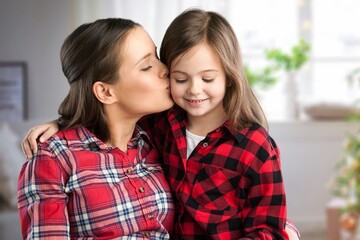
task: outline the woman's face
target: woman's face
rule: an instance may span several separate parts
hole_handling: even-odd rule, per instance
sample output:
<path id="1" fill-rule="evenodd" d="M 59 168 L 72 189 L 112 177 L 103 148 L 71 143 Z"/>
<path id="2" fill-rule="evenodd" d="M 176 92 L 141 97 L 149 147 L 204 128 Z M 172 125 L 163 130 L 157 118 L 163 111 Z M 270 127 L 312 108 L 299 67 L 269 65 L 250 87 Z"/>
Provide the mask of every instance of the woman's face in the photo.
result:
<path id="1" fill-rule="evenodd" d="M 119 80 L 116 84 L 118 99 L 119 99 L 118 103 L 123 111 L 132 116 L 142 116 L 148 114 L 159 112 L 169 109 L 174 104 L 170 95 L 170 88 L 167 68 L 158 58 L 154 43 L 146 31 L 141 27 L 136 27 L 128 33 L 123 46 L 120 49 L 121 59 L 119 73 Z"/>

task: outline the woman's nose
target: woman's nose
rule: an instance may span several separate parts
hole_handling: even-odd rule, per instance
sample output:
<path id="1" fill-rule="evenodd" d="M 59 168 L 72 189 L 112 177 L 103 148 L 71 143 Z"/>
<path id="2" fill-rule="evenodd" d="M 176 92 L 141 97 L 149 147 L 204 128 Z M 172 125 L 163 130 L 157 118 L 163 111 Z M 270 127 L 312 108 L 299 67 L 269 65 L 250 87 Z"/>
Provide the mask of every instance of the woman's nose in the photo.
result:
<path id="1" fill-rule="evenodd" d="M 169 71 L 167 67 L 162 62 L 161 65 L 159 75 L 161 78 L 168 78 L 169 76 Z"/>

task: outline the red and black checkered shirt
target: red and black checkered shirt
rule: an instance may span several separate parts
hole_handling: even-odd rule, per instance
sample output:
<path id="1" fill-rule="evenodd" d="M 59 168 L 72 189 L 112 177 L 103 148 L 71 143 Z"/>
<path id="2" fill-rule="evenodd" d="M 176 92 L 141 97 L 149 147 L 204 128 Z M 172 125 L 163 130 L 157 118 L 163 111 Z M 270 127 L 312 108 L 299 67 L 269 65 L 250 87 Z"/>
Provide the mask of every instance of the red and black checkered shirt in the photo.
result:
<path id="1" fill-rule="evenodd" d="M 158 115 L 144 119 L 142 123 L 147 128 L 154 126 L 149 133 L 154 139 L 156 145 L 164 158 L 164 166 L 177 206 L 177 219 L 175 239 L 238 239 L 242 238 L 259 239 L 289 239 L 284 229 L 286 219 L 286 204 L 283 180 L 280 165 L 279 152 L 276 144 L 265 129 L 257 125 L 238 131 L 233 131 L 228 121 L 210 133 L 199 143 L 187 160 L 186 131 L 186 113 L 177 107 Z"/>

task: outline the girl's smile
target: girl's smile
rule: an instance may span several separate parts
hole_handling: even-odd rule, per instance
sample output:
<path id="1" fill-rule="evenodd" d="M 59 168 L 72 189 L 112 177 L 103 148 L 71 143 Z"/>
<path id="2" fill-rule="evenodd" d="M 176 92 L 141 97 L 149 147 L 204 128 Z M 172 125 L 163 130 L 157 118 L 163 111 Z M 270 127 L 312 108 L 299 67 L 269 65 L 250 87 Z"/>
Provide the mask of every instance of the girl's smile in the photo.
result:
<path id="1" fill-rule="evenodd" d="M 184 99 L 187 101 L 191 104 L 197 106 L 204 102 L 205 101 L 209 99 Z"/>

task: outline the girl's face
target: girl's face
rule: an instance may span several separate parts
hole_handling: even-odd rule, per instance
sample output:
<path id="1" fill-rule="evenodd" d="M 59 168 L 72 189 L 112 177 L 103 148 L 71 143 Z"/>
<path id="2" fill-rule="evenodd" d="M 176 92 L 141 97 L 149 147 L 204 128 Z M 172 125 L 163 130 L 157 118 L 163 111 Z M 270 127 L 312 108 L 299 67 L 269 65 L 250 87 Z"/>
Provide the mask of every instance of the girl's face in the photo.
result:
<path id="1" fill-rule="evenodd" d="M 226 116 L 223 106 L 223 100 L 226 88 L 226 75 L 218 55 L 214 53 L 209 45 L 205 43 L 195 46 L 177 58 L 172 62 L 170 71 L 171 93 L 175 103 L 186 111 L 189 119 L 202 119 L 208 121 L 224 121 L 223 117 Z"/>
<path id="2" fill-rule="evenodd" d="M 121 59 L 120 62 L 121 66 L 119 70 L 119 80 L 116 84 L 118 99 L 119 99 L 118 103 L 121 109 L 131 116 L 141 116 L 152 113 L 159 112 L 169 109 L 173 104 L 170 94 L 170 91 L 167 67 L 158 59 L 156 47 L 147 32 L 141 27 L 137 27 L 129 32 L 123 45 L 120 50 Z"/>

